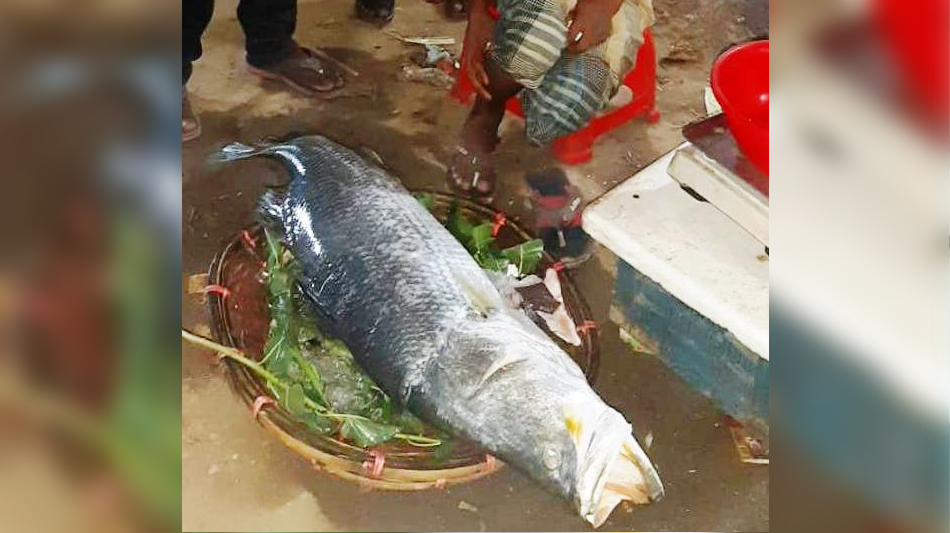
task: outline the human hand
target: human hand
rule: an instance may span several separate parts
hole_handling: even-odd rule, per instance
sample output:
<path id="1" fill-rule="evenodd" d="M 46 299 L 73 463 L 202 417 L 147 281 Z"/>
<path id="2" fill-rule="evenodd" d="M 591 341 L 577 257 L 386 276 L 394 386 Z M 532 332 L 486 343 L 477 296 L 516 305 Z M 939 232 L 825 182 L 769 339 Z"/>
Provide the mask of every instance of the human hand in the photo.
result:
<path id="1" fill-rule="evenodd" d="M 487 89 L 489 79 L 485 67 L 485 55 L 491 48 L 491 42 L 495 22 L 483 7 L 477 6 L 481 2 L 476 2 L 471 6 L 466 31 L 464 48 L 466 57 L 461 58 L 465 65 L 467 74 L 476 91 L 484 98 L 491 100 L 491 95 Z"/>
<path id="2" fill-rule="evenodd" d="M 568 43 L 567 50 L 572 53 L 580 53 L 603 42 L 609 37 L 612 26 L 612 19 L 622 4 L 622 0 L 579 0 L 568 16 Z"/>

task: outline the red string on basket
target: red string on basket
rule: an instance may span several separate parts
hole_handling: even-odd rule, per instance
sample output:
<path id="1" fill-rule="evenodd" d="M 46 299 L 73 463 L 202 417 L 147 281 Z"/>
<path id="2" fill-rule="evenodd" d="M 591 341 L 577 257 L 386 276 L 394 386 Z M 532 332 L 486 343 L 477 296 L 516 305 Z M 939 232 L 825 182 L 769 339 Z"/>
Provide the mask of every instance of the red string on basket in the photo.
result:
<path id="1" fill-rule="evenodd" d="M 496 213 L 492 225 L 491 234 L 494 238 L 497 236 L 501 228 L 507 221 L 506 216 L 502 213 Z"/>
<path id="2" fill-rule="evenodd" d="M 265 395 L 261 395 L 256 397 L 254 401 L 252 406 L 252 410 L 253 418 L 256 419 L 266 404 L 267 405 L 276 405 L 276 401 L 272 398 Z"/>
<path id="3" fill-rule="evenodd" d="M 214 293 L 219 295 L 223 298 L 227 298 L 231 293 L 229 289 L 223 286 L 216 284 L 211 284 L 206 286 L 198 291 L 205 294 L 210 293 Z"/>
<path id="4" fill-rule="evenodd" d="M 244 242 L 252 249 L 256 248 L 256 241 L 247 229 L 245 229 L 241 232 Z"/>
<path id="5" fill-rule="evenodd" d="M 368 454 L 370 458 L 362 463 L 363 468 L 368 471 L 369 475 L 373 478 L 380 478 L 385 464 L 385 455 L 383 452 L 376 450 L 369 450 Z"/>
<path id="6" fill-rule="evenodd" d="M 597 325 L 594 321 L 586 320 L 578 326 L 577 326 L 576 330 L 579 334 L 582 333 L 586 333 L 593 329 L 597 329 Z"/>

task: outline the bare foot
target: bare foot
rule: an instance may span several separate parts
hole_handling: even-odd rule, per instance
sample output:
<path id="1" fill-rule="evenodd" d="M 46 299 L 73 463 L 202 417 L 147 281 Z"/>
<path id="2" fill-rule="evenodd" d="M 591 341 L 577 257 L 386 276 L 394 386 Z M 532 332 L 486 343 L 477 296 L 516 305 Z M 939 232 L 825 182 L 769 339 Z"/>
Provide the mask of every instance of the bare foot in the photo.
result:
<path id="1" fill-rule="evenodd" d="M 459 144 L 452 159 L 448 174 L 450 188 L 460 193 L 472 196 L 483 201 L 490 201 L 494 192 L 496 175 L 486 156 L 475 155 Z"/>
<path id="2" fill-rule="evenodd" d="M 453 155 L 448 174 L 450 188 L 459 192 L 472 195 L 483 199 L 489 199 L 494 192 L 496 176 L 490 162 L 490 157 L 497 143 L 497 129 L 504 112 L 503 107 L 500 113 L 491 106 L 481 106 L 476 104 L 463 127 L 461 134 L 461 142 Z"/>

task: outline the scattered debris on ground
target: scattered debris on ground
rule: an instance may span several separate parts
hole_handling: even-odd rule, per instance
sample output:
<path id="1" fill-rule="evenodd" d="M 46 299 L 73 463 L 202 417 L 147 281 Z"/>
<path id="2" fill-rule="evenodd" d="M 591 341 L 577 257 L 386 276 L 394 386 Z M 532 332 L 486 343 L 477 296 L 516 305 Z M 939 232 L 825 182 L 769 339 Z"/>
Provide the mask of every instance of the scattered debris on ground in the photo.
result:
<path id="1" fill-rule="evenodd" d="M 427 68 L 411 64 L 403 65 L 398 77 L 405 81 L 415 82 L 428 84 L 437 87 L 448 89 L 454 84 L 454 77 L 438 68 L 433 67 Z"/>
<path id="2" fill-rule="evenodd" d="M 749 430 L 744 425 L 727 415 L 724 417 L 725 423 L 728 427 L 741 462 L 749 464 L 765 465 L 769 465 L 769 452 L 767 444 L 764 443 L 763 439 L 753 436 Z"/>
<path id="3" fill-rule="evenodd" d="M 437 68 L 449 74 L 453 74 L 460 68 L 460 64 L 457 58 L 451 53 L 443 47 L 436 45 L 425 45 L 425 49 L 414 52 L 409 56 L 412 62 L 421 67 L 426 68 Z"/>
<path id="4" fill-rule="evenodd" d="M 690 63 L 702 60 L 702 55 L 690 41 L 680 41 L 671 44 L 667 53 L 661 60 L 661 64 L 665 65 L 677 63 Z"/>
<path id="5" fill-rule="evenodd" d="M 455 55 L 439 44 L 427 43 L 422 48 L 413 52 L 409 56 L 409 62 L 403 65 L 399 75 L 401 80 L 424 83 L 441 88 L 450 88 L 454 83 L 460 64 Z M 409 40 L 403 42 L 415 42 Z"/>
<path id="6" fill-rule="evenodd" d="M 458 507 L 459 509 L 473 512 L 477 512 L 478 508 L 475 506 L 463 500 L 459 502 Z"/>
<path id="7" fill-rule="evenodd" d="M 385 34 L 398 40 L 405 43 L 415 44 L 424 45 L 422 46 L 435 45 L 444 46 L 456 44 L 456 39 L 452 37 L 406 37 L 394 31 L 386 30 Z"/>

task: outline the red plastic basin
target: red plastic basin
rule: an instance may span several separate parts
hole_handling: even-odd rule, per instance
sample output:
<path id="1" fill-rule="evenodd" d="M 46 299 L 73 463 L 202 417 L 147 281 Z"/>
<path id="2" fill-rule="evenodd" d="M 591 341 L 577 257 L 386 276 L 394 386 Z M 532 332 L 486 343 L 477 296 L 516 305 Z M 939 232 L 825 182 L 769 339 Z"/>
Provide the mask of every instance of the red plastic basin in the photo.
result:
<path id="1" fill-rule="evenodd" d="M 926 110 L 936 114 L 944 121 L 950 119 L 950 3 L 946 0 L 875 0 L 873 15 L 885 43 L 896 60 L 899 71 Z"/>
<path id="2" fill-rule="evenodd" d="M 711 76 L 711 87 L 725 114 L 727 123 L 740 149 L 757 168 L 768 175 L 769 153 L 768 136 L 769 94 L 769 40 L 761 40 L 742 44 L 731 48 L 719 56 L 713 64 Z"/>

